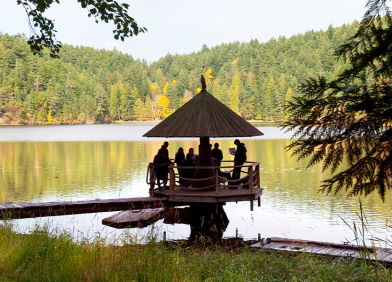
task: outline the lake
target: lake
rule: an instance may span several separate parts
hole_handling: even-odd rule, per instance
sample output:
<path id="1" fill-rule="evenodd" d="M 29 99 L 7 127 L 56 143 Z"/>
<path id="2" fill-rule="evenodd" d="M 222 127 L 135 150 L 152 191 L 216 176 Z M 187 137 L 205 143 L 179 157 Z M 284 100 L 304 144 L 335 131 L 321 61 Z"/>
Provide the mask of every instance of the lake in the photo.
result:
<path id="1" fill-rule="evenodd" d="M 0 202 L 38 202 L 148 196 L 148 186 L 145 181 L 147 164 L 151 161 L 165 139 L 161 138 L 148 139 L 141 136 L 155 125 L 153 124 L 136 124 L 40 126 L 0 127 Z M 297 162 L 284 148 L 290 143 L 290 135 L 281 131 L 278 127 L 261 124 L 254 124 L 265 134 L 261 137 L 240 139 L 246 144 L 248 152 L 248 160 L 260 162 L 260 172 L 261 184 L 264 190 L 261 200 L 261 207 L 256 207 L 251 213 L 249 202 L 229 203 L 224 206 L 230 222 L 223 237 L 233 237 L 237 233 L 247 239 L 257 237 L 258 233 L 263 237 L 282 237 L 334 242 L 353 240 L 353 233 L 344 221 L 352 225 L 353 221 L 358 222 L 359 198 L 347 198 L 343 192 L 335 196 L 318 193 L 321 180 L 329 174 L 322 171 L 320 165 L 306 169 L 306 160 Z M 189 226 L 181 224 L 167 225 L 159 221 L 155 225 L 142 229 L 117 230 L 101 224 L 101 219 L 114 213 L 90 214 L 14 220 L 10 221 L 18 232 L 26 233 L 38 226 L 46 226 L 54 232 L 68 231 L 76 239 L 106 238 L 108 242 L 116 242 L 124 235 L 142 239 L 153 234 L 159 237 L 165 232 L 168 239 L 186 239 L 190 232 Z M 362 199 L 369 226 L 367 239 L 379 237 L 384 239 L 389 235 L 387 227 L 392 216 L 391 200 L 389 193 L 384 204 L 375 193 Z M 191 146 L 197 150 L 198 140 L 190 138 L 168 139 L 170 156 L 173 157 L 178 147 L 182 147 L 187 151 Z M 219 142 L 225 159 L 232 159 L 228 152 L 229 147 L 234 147 L 232 139 L 211 139 L 211 143 Z"/>

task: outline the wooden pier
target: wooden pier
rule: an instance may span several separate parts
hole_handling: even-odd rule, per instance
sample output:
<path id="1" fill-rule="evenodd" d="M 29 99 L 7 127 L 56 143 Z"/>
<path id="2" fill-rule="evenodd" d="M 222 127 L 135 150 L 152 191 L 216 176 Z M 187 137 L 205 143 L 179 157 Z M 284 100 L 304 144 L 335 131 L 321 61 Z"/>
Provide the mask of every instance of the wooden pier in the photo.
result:
<path id="1" fill-rule="evenodd" d="M 340 244 L 323 242 L 281 238 L 268 238 L 250 246 L 253 249 L 262 249 L 268 251 L 293 252 L 298 253 L 307 253 L 332 257 L 346 257 L 355 259 L 358 258 L 367 259 L 371 261 L 376 261 L 391 264 L 392 262 L 392 248 L 367 247 L 345 244 Z"/>
<path id="2" fill-rule="evenodd" d="M 42 203 L 4 203 L 0 204 L 0 219 L 27 218 L 64 215 L 89 213 L 104 212 L 130 210 L 135 210 L 153 208 L 159 208 L 167 206 L 168 203 L 165 197 L 141 197 L 137 198 L 107 199 L 101 199 L 85 201 L 46 202 Z"/>
<path id="3" fill-rule="evenodd" d="M 258 199 L 258 204 L 262 192 L 261 188 L 226 190 L 221 189 L 210 191 L 199 191 L 185 190 L 180 188 L 175 190 L 165 190 L 161 191 L 156 189 L 150 191 L 151 197 L 128 198 L 116 199 L 102 199 L 79 201 L 49 202 L 33 203 L 0 203 L 0 219 L 30 218 L 39 217 L 89 213 L 132 210 L 137 210 L 150 209 L 174 206 L 187 205 L 195 203 L 208 203 L 215 204 L 229 202 L 246 201 L 250 201 L 251 205 L 251 210 L 253 210 L 253 201 Z"/>

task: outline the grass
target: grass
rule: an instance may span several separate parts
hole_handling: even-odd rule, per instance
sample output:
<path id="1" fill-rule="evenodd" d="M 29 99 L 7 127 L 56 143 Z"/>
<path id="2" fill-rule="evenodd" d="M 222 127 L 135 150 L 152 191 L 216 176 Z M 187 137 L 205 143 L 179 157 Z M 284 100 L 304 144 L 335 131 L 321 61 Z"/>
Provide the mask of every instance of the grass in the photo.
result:
<path id="1" fill-rule="evenodd" d="M 53 235 L 44 230 L 37 230 L 28 235 L 15 234 L 11 227 L 3 225 L 0 229 L 0 281 L 340 281 L 344 280 L 353 281 L 392 281 L 392 272 L 380 265 L 373 265 L 363 260 L 335 259 L 327 259 L 310 255 L 290 255 L 274 253 L 268 254 L 262 251 L 252 251 L 248 249 L 224 249 L 217 247 L 208 248 L 177 246 L 168 247 L 164 244 L 153 240 L 144 245 L 126 244 L 128 240 L 124 239 L 123 246 L 116 246 L 106 245 L 101 239 L 94 242 L 74 242 L 68 234 Z"/>

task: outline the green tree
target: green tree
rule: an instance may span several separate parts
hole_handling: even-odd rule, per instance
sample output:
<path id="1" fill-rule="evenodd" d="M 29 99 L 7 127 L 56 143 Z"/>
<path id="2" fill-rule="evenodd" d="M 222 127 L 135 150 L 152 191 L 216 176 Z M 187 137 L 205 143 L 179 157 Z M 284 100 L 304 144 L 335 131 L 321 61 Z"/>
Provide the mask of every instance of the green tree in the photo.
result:
<path id="1" fill-rule="evenodd" d="M 264 94 L 262 107 L 264 108 L 262 110 L 263 114 L 263 118 L 269 120 L 273 120 L 273 116 L 272 115 L 274 111 L 274 101 L 273 92 L 275 85 L 275 81 L 271 76 L 267 81 L 265 89 L 265 94 Z"/>
<path id="2" fill-rule="evenodd" d="M 368 194 L 376 190 L 383 200 L 387 191 L 392 188 L 392 110 L 392 43 L 392 16 L 385 0 L 369 0 L 367 4 L 368 9 L 356 33 L 344 44 L 338 50 L 336 54 L 346 59 L 347 67 L 341 71 L 335 79 L 328 80 L 324 77 L 310 78 L 303 82 L 300 87 L 301 95 L 293 98 L 289 104 L 290 120 L 285 123 L 286 128 L 293 131 L 298 139 L 288 147 L 294 149 L 293 154 L 301 158 L 311 156 L 309 166 L 319 162 L 323 162 L 323 170 L 331 169 L 332 176 L 322 182 L 322 191 L 336 193 L 344 187 L 349 195 Z"/>
<path id="3" fill-rule="evenodd" d="M 117 120 L 121 119 L 121 104 L 125 99 L 121 97 L 125 97 L 126 93 L 126 91 L 123 83 L 117 83 L 119 84 L 112 85 L 110 88 L 109 109 L 110 114 L 112 119 L 117 119 Z"/>
<path id="4" fill-rule="evenodd" d="M 142 120 L 143 118 L 144 105 L 141 99 L 137 99 L 135 103 L 134 110 L 134 119 L 137 120 Z"/>
<path id="5" fill-rule="evenodd" d="M 234 67 L 234 72 L 232 77 L 231 86 L 229 92 L 229 103 L 230 107 L 234 112 L 239 113 L 240 94 L 241 90 L 241 80 L 239 71 L 237 67 Z"/>

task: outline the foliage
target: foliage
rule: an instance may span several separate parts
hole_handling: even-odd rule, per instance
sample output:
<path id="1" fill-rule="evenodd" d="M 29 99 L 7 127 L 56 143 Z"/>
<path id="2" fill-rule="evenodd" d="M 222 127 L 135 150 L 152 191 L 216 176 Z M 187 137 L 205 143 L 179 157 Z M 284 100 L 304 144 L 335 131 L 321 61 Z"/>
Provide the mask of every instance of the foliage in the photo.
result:
<path id="1" fill-rule="evenodd" d="M 392 17 L 385 0 L 370 0 L 367 5 L 369 9 L 360 24 L 358 31 L 345 43 L 338 48 L 336 54 L 343 57 L 347 63 L 347 67 L 343 68 L 335 77 L 328 79 L 323 76 L 316 78 L 309 78 L 302 83 L 300 89 L 301 94 L 291 99 L 288 106 L 290 114 L 290 120 L 284 124 L 288 130 L 293 130 L 297 139 L 287 148 L 294 149 L 293 154 L 297 155 L 300 159 L 312 155 L 309 166 L 322 161 L 324 170 L 331 169 L 333 176 L 323 181 L 322 190 L 328 193 L 332 192 L 336 193 L 344 187 L 352 195 L 362 194 L 367 195 L 376 190 L 383 200 L 387 190 L 392 189 L 392 82 L 391 78 L 392 70 Z M 336 173 L 339 166 L 345 168 Z"/>
<path id="2" fill-rule="evenodd" d="M 49 9 L 53 3 L 60 4 L 60 0 L 16 0 L 17 4 L 23 6 L 28 16 L 30 29 L 34 34 L 27 40 L 32 52 L 36 54 L 42 52 L 45 47 L 49 48 L 51 57 L 57 57 L 62 44 L 56 39 L 54 21 L 44 16 L 45 11 Z M 132 17 L 128 15 L 128 11 L 129 5 L 125 3 L 120 3 L 114 0 L 106 0 L 102 1 L 96 0 L 77 0 L 83 9 L 88 9 L 88 17 L 93 17 L 96 23 L 100 21 L 111 22 L 115 25 L 115 29 L 113 31 L 115 39 L 123 41 L 126 37 L 130 37 L 146 31 L 146 28 L 138 26 L 137 22 Z"/>
<path id="3" fill-rule="evenodd" d="M 344 280 L 357 281 L 391 281 L 392 277 L 391 271 L 383 266 L 371 265 L 362 260 L 340 259 L 324 259 L 308 255 L 295 254 L 289 255 L 276 253 L 268 254 L 264 252 L 245 249 L 233 250 L 214 247 L 208 249 L 178 245 L 168 247 L 152 238 L 146 245 L 136 245 L 132 243 L 136 240 L 129 235 L 113 243 L 123 246 L 105 245 L 102 238 L 90 243 L 86 240 L 76 243 L 66 234 L 54 235 L 45 230 L 36 230 L 28 235 L 15 234 L 10 227 L 0 227 L 0 280 L 5 281 L 308 281 L 340 281 Z"/>
<path id="4" fill-rule="evenodd" d="M 168 55 L 149 65 L 142 61 L 134 60 L 131 56 L 115 51 L 96 50 L 91 48 L 64 45 L 61 49 L 59 59 L 53 60 L 44 51 L 42 56 L 32 56 L 24 36 L 0 35 L 0 123 L 20 124 L 77 123 L 109 122 L 121 119 L 126 120 L 156 120 L 177 109 L 197 93 L 196 88 L 200 87 L 200 74 L 204 73 L 207 84 L 207 90 L 246 119 L 258 119 L 280 121 L 288 117 L 284 107 L 286 100 L 297 93 L 296 82 L 315 73 L 323 73 L 329 77 L 333 77 L 335 68 L 341 68 L 344 63 L 336 61 L 331 55 L 333 48 L 343 42 L 345 38 L 354 34 L 357 24 L 354 24 L 317 32 L 313 31 L 287 38 L 274 39 L 264 43 L 253 40 L 248 43 L 238 43 L 224 44 L 209 49 L 205 48 L 198 52 L 186 55 Z M 162 94 L 168 98 L 170 111 L 162 115 L 161 108 L 157 104 Z"/>

